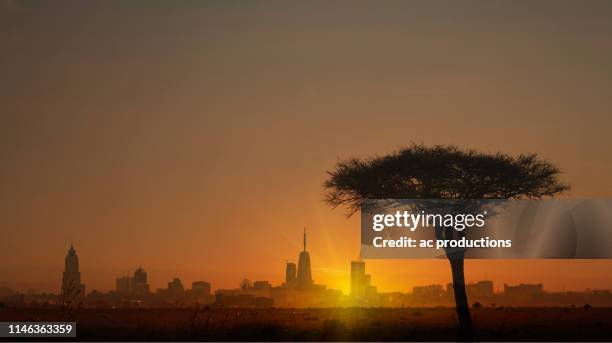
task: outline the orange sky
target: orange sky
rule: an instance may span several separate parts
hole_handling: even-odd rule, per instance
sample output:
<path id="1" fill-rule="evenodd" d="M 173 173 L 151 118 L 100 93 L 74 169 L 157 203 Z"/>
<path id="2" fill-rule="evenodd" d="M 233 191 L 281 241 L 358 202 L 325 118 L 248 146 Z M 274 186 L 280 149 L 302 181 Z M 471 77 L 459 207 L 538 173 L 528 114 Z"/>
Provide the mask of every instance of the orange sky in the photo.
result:
<path id="1" fill-rule="evenodd" d="M 563 177 L 573 188 L 568 197 L 609 197 L 612 193 L 611 115 L 612 101 L 612 27 L 610 2 L 541 1 L 525 4 L 508 1 L 445 1 L 377 2 L 345 1 L 212 3 L 170 2 L 61 4 L 2 1 L 0 5 L 0 99 L 2 118 L 0 129 L 0 286 L 58 291 L 64 257 L 72 239 L 80 257 L 83 280 L 89 289 L 111 290 L 117 277 L 143 265 L 156 289 L 178 275 L 188 285 L 195 280 L 210 280 L 215 288 L 236 286 L 243 277 L 281 283 L 285 259 L 297 260 L 303 225 L 308 226 L 314 281 L 347 290 L 350 261 L 358 255 L 358 217 L 347 219 L 345 209 L 332 210 L 322 202 L 325 174 L 339 159 L 385 153 L 408 143 L 451 144 L 492 152 L 536 152 L 562 167 Z M 467 261 L 466 278 L 475 281 L 486 275 L 497 283 L 544 282 L 547 289 L 612 288 L 611 261 Z M 367 268 L 380 290 L 409 290 L 414 284 L 447 283 L 451 273 L 445 261 L 368 261 Z"/>

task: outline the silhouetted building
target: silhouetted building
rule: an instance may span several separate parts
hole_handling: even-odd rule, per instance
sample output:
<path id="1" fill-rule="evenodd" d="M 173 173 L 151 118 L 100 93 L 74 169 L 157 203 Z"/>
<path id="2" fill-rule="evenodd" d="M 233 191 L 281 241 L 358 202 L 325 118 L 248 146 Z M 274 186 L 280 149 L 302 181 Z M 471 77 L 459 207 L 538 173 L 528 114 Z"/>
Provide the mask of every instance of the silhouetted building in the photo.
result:
<path id="1" fill-rule="evenodd" d="M 291 262 L 287 262 L 286 265 L 286 270 L 285 285 L 291 285 L 295 284 L 297 272 L 296 271 L 296 264 Z"/>
<path id="2" fill-rule="evenodd" d="M 263 280 L 261 281 L 255 281 L 252 286 L 251 290 L 256 296 L 261 297 L 270 297 L 271 290 L 272 286 L 271 285 L 268 281 Z"/>
<path id="3" fill-rule="evenodd" d="M 150 291 L 149 286 L 147 282 L 147 274 L 145 270 L 140 266 L 134 273 L 132 284 L 132 291 L 135 295 L 144 296 L 148 295 Z"/>
<path id="4" fill-rule="evenodd" d="M 413 296 L 418 299 L 431 300 L 446 298 L 446 294 L 444 290 L 442 285 L 429 285 L 425 286 L 413 286 Z"/>
<path id="5" fill-rule="evenodd" d="M 467 295 L 470 300 L 474 300 L 486 298 L 490 298 L 494 296 L 494 285 L 493 281 L 487 280 L 483 280 L 475 283 L 466 284 L 466 291 Z M 447 283 L 447 293 L 450 298 L 454 298 L 454 292 L 453 283 Z"/>
<path id="6" fill-rule="evenodd" d="M 211 303 L 212 301 L 211 288 L 211 284 L 208 282 L 200 281 L 192 282 L 192 287 L 191 291 L 195 301 L 199 303 L 206 304 Z"/>
<path id="7" fill-rule="evenodd" d="M 365 273 L 365 262 L 361 261 L 351 261 L 351 287 L 350 294 L 354 305 L 367 306 L 379 305 L 379 295 L 376 288 L 371 285 L 371 275 Z"/>
<path id="8" fill-rule="evenodd" d="M 351 261 L 351 296 L 355 299 L 361 299 L 365 297 L 365 288 L 366 290 L 365 281 L 365 262 L 361 261 Z"/>
<path id="9" fill-rule="evenodd" d="M 543 284 L 520 284 L 516 286 L 511 286 L 504 283 L 504 294 L 506 297 L 515 298 L 536 297 L 540 296 L 544 293 L 543 288 Z"/>
<path id="10" fill-rule="evenodd" d="M 126 295 L 131 293 L 132 291 L 132 283 L 133 279 L 129 276 L 125 275 L 127 276 L 120 277 L 116 279 L 116 292 L 122 295 Z"/>
<path id="11" fill-rule="evenodd" d="M 255 281 L 253 284 L 253 289 L 268 289 L 272 286 L 271 285 L 267 280 L 262 280 L 258 281 Z"/>
<path id="12" fill-rule="evenodd" d="M 128 296 L 131 298 L 135 297 L 140 299 L 144 299 L 146 297 L 150 295 L 150 290 L 149 285 L 147 282 L 147 274 L 145 270 L 141 266 L 137 268 L 133 274 L 133 277 L 128 276 L 128 275 L 120 277 L 116 279 L 116 291 L 119 295 L 124 296 Z"/>
<path id="13" fill-rule="evenodd" d="M 303 243 L 303 250 L 300 252 L 297 267 L 297 271 L 294 263 L 287 262 L 285 272 L 285 281 L 283 285 L 278 287 L 273 287 L 265 281 L 261 281 L 261 284 L 257 283 L 250 289 L 257 290 L 252 293 L 258 297 L 267 299 L 272 298 L 276 307 L 325 307 L 338 306 L 341 293 L 337 293 L 326 289 L 325 285 L 318 285 L 313 282 L 312 274 L 310 256 L 307 250 L 307 238 L 306 231 L 304 228 Z"/>
<path id="14" fill-rule="evenodd" d="M 300 288 L 307 288 L 313 285 L 311 270 L 310 258 L 309 254 L 306 249 L 306 232 L 304 228 L 303 243 L 303 250 L 299 256 L 297 274 L 297 286 Z"/>
<path id="15" fill-rule="evenodd" d="M 192 292 L 195 294 L 201 295 L 205 295 L 207 296 L 211 294 L 211 285 L 209 282 L 199 281 L 194 281 L 196 282 L 192 282 Z"/>
<path id="16" fill-rule="evenodd" d="M 167 286 L 168 291 L 172 294 L 179 294 L 183 292 L 184 292 L 184 287 L 180 279 L 175 277 L 172 281 L 168 283 L 168 288 Z"/>
<path id="17" fill-rule="evenodd" d="M 134 273 L 134 283 L 137 284 L 146 284 L 147 282 L 147 275 L 146 271 L 141 267 L 143 266 L 139 266 L 139 267 Z"/>
<path id="18" fill-rule="evenodd" d="M 81 282 L 81 275 L 79 271 L 79 262 L 78 257 L 72 243 L 65 259 L 65 267 L 62 282 L 62 290 L 61 288 L 63 302 L 68 305 L 76 305 L 81 303 L 85 294 L 85 286 Z"/>
<path id="19" fill-rule="evenodd" d="M 217 307 L 252 308 L 268 308 L 274 306 L 274 300 L 271 295 L 272 287 L 270 283 L 264 280 L 260 281 L 256 281 L 252 284 L 246 279 L 240 283 L 239 288 L 231 289 L 218 289 L 215 293 L 215 301 L 214 305 Z M 285 288 L 279 287 L 280 290 Z"/>
<path id="20" fill-rule="evenodd" d="M 174 304 L 171 306 L 175 306 L 178 304 L 183 304 L 187 302 L 193 305 L 194 299 L 189 297 L 181 281 L 178 277 L 174 277 L 171 281 L 167 283 L 167 288 L 161 289 L 157 289 L 156 298 L 164 304 L 164 306 L 168 306 L 168 304 Z"/>
<path id="21" fill-rule="evenodd" d="M 493 281 L 483 280 L 478 282 L 466 285 L 466 291 L 469 298 L 488 298 L 493 297 L 494 293 L 494 286 Z"/>

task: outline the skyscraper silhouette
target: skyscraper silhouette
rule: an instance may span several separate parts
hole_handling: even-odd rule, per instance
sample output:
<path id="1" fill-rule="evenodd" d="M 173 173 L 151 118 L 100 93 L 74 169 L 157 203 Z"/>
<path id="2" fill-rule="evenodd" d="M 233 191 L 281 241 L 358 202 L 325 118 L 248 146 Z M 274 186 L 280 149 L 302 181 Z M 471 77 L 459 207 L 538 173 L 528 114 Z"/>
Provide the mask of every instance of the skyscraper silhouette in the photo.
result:
<path id="1" fill-rule="evenodd" d="M 78 257 L 72 243 L 68 252 L 65 258 L 65 267 L 62 280 L 62 296 L 65 303 L 72 305 L 79 303 L 84 296 L 85 290 L 85 286 L 81 282 L 81 276 L 79 270 L 79 262 Z"/>
<path id="2" fill-rule="evenodd" d="M 297 286 L 301 288 L 306 288 L 312 286 L 313 282 L 311 272 L 310 256 L 306 249 L 306 245 L 307 239 L 306 234 L 306 230 L 304 227 L 303 242 L 303 250 L 299 255 L 297 275 Z"/>
<path id="3" fill-rule="evenodd" d="M 147 274 L 145 270 L 144 270 L 141 265 L 134 273 L 134 283 L 139 284 L 146 284 L 147 282 Z"/>
<path id="4" fill-rule="evenodd" d="M 285 285 L 290 286 L 295 284 L 296 280 L 296 267 L 295 263 L 289 262 L 287 260 L 286 264 L 285 281 Z"/>
<path id="5" fill-rule="evenodd" d="M 134 273 L 133 281 L 132 283 L 133 293 L 140 296 L 145 296 L 149 294 L 149 285 L 147 282 L 147 274 L 145 270 L 140 266 Z"/>
<path id="6" fill-rule="evenodd" d="M 362 299 L 365 295 L 365 282 L 366 278 L 365 269 L 365 263 L 362 261 L 351 261 L 351 296 L 356 299 Z"/>

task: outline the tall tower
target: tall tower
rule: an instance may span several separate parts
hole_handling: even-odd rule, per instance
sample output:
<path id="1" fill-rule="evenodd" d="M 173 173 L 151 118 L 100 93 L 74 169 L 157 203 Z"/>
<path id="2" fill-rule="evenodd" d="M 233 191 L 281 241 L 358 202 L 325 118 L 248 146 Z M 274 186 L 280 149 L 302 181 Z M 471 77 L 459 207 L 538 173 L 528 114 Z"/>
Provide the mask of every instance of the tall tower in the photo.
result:
<path id="1" fill-rule="evenodd" d="M 306 250 L 306 241 L 307 239 L 306 234 L 306 230 L 304 227 L 303 242 L 303 251 L 299 255 L 298 265 L 297 272 L 297 283 L 298 287 L 306 288 L 312 285 L 313 283 L 311 272 L 310 258 L 309 254 Z"/>
<path id="2" fill-rule="evenodd" d="M 65 267 L 62 280 L 62 293 L 63 301 L 69 304 L 76 304 L 81 301 L 84 296 L 85 290 L 85 286 L 81 282 L 81 276 L 79 270 L 79 264 L 78 257 L 72 243 L 68 252 L 65 258 Z"/>

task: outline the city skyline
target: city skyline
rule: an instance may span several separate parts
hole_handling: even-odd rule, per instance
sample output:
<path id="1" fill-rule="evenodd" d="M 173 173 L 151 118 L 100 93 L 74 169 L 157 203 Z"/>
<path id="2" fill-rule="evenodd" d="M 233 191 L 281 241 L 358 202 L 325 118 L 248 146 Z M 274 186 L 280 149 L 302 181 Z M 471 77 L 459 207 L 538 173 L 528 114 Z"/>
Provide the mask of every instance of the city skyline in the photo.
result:
<path id="1" fill-rule="evenodd" d="M 316 285 L 312 276 L 310 258 L 306 247 L 306 227 L 303 228 L 302 250 L 299 252 L 297 270 L 295 263 L 288 259 L 284 259 L 285 267 L 282 282 L 274 283 L 284 286 L 292 286 L 303 289 Z M 113 287 L 106 289 L 92 288 L 91 291 L 100 291 L 104 292 L 113 291 L 122 293 L 121 288 L 125 290 L 134 290 L 135 294 L 145 294 L 164 289 L 160 287 L 152 287 L 148 282 L 148 274 L 141 263 L 135 270 L 132 277 L 132 271 L 117 276 Z M 347 279 L 348 289 L 339 289 L 343 294 L 354 298 L 364 297 L 368 288 L 373 287 L 376 293 L 378 288 L 371 284 L 372 273 L 365 274 L 365 264 L 377 261 L 376 260 L 351 260 Z M 78 256 L 73 242 L 71 242 L 65 259 L 64 270 L 59 289 L 58 295 L 66 293 L 65 289 L 71 288 L 70 292 L 76 292 L 78 297 L 84 297 L 86 293 L 85 283 L 81 283 L 81 276 Z M 209 284 L 209 288 L 211 292 L 229 288 L 221 286 L 214 287 L 215 283 L 212 279 L 201 278 L 185 281 L 189 283 L 198 283 L 205 282 Z M 551 291 L 568 291 L 578 292 L 593 289 L 608 289 L 605 287 L 587 287 L 580 289 L 568 289 L 564 288 Z M 406 289 L 384 289 L 384 292 L 406 292 L 411 289 L 423 287 L 421 283 L 420 285 L 412 285 Z M 34 288 L 22 290 L 10 288 L 14 291 L 30 293 L 35 292 L 47 293 L 54 290 L 39 290 Z M 498 283 L 488 277 L 486 272 L 484 279 L 492 283 L 507 285 L 507 283 Z M 173 277 L 165 281 L 175 282 L 181 278 L 175 273 Z M 467 277 L 466 281 L 468 285 L 481 282 Z M 268 282 L 268 279 L 255 276 L 252 280 L 256 281 L 261 280 Z M 542 284 L 537 282 L 523 282 L 519 280 L 518 284 Z M 249 279 L 245 277 L 236 280 L 235 285 L 238 281 Z M 501 288 L 491 290 L 493 292 L 501 292 Z M 7 286 L 0 283 L 1 288 Z M 443 282 L 439 285 L 449 284 Z M 436 284 L 434 281 L 429 284 Z M 77 288 L 72 287 L 77 284 Z M 321 286 L 326 287 L 323 283 Z"/>
<path id="2" fill-rule="evenodd" d="M 274 308 L 351 307 L 357 307 L 454 306 L 454 290 L 453 283 L 416 285 L 408 291 L 379 292 L 373 283 L 371 274 L 366 273 L 366 262 L 362 260 L 350 261 L 350 290 L 348 294 L 332 289 L 308 279 L 310 266 L 306 241 L 306 231 L 304 228 L 303 249 L 300 253 L 302 278 L 298 278 L 294 263 L 286 261 L 285 282 L 276 286 L 267 280 L 259 279 L 252 281 L 244 279 L 232 288 L 214 288 L 209 281 L 193 281 L 189 289 L 179 277 L 172 278 L 165 288 L 152 289 L 148 282 L 148 274 L 141 264 L 133 273 L 133 277 L 129 274 L 116 278 L 116 288 L 105 293 L 95 289 L 86 294 L 86 285 L 81 284 L 78 255 L 72 242 L 65 258 L 60 294 L 28 292 L 22 293 L 0 287 L 0 305 L 18 307 L 60 307 L 69 309 L 86 308 L 131 308 L 135 307 L 150 308 L 179 308 L 205 306 L 219 308 Z M 612 289 L 565 290 L 561 292 L 548 291 L 542 283 L 520 283 L 515 285 L 503 284 L 503 288 L 495 286 L 495 282 L 485 276 L 484 280 L 466 283 L 466 290 L 470 301 L 477 306 L 572 306 L 582 306 L 586 308 L 612 305 Z"/>

